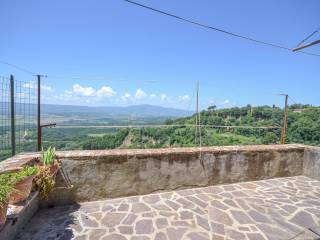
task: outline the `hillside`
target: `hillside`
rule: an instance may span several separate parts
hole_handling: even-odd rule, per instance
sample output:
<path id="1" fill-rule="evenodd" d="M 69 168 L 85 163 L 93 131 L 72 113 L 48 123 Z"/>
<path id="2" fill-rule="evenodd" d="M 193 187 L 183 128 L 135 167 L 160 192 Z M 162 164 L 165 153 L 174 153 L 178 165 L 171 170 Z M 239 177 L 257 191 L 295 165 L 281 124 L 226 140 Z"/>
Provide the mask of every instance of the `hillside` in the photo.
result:
<path id="1" fill-rule="evenodd" d="M 185 110 L 158 106 L 145 104 L 141 105 L 134 105 L 121 107 L 115 106 L 102 106 L 98 107 L 88 106 L 63 105 L 62 105 L 42 104 L 42 114 L 49 115 L 61 115 L 59 114 L 68 115 L 84 115 L 107 116 L 125 116 L 132 115 L 142 117 L 159 117 L 157 116 L 164 117 L 162 116 L 169 117 L 180 117 L 187 116 L 191 114 L 191 112 Z"/>
<path id="2" fill-rule="evenodd" d="M 200 138 L 194 126 L 175 126 L 178 125 L 194 125 L 196 116 L 194 115 L 178 118 L 173 117 L 111 116 L 98 116 L 92 113 L 81 115 L 77 108 L 77 115 L 73 114 L 66 116 L 59 114 L 60 110 L 56 109 L 47 115 L 49 120 L 57 120 L 58 126 L 67 126 L 72 128 L 59 128 L 43 129 L 43 143 L 44 147 L 53 146 L 60 150 L 84 149 L 140 148 L 186 147 L 200 146 Z M 201 112 L 201 123 L 203 126 L 201 132 L 201 146 L 235 145 L 258 144 L 277 144 L 280 140 L 283 115 L 283 109 L 276 107 L 264 106 L 252 107 L 249 105 L 239 108 L 233 108 L 217 109 L 213 106 Z M 287 121 L 288 125 L 286 143 L 301 143 L 311 145 L 320 145 L 320 107 L 315 107 L 307 105 L 291 105 L 288 111 Z M 36 132 L 34 131 L 23 135 L 21 142 L 25 151 L 34 151 Z M 143 128 L 104 128 L 98 126 L 113 125 L 142 125 L 145 124 L 164 124 L 168 126 L 160 128 L 153 127 Z M 278 128 L 272 129 L 238 128 L 218 128 L 214 126 L 250 126 L 254 127 L 269 126 L 278 126 Z M 79 128 L 78 125 L 87 126 L 95 126 Z"/>
<path id="3" fill-rule="evenodd" d="M 264 144 L 275 144 L 280 142 L 281 128 L 283 121 L 283 110 L 277 107 L 264 106 L 252 107 L 248 104 L 246 107 L 236 108 L 216 109 L 214 105 L 201 113 L 201 123 L 203 126 L 201 133 L 202 146 L 225 145 Z M 141 148 L 176 147 L 199 146 L 199 135 L 194 127 L 187 126 L 182 127 L 170 126 L 171 125 L 183 124 L 190 125 L 195 123 L 195 115 L 177 119 L 168 119 L 165 123 L 169 126 L 165 128 L 122 129 L 113 136 L 121 138 L 118 144 L 112 147 Z M 312 145 L 320 145 L 320 108 L 307 105 L 293 105 L 288 108 L 287 120 L 288 126 L 286 143 L 302 143 Z M 84 141 L 82 146 L 86 149 L 109 148 L 109 135 L 89 138 Z M 275 126 L 279 128 L 271 129 L 237 128 L 217 128 L 213 126 L 250 126 L 254 127 L 271 126 Z M 121 143 L 125 140 L 125 144 Z"/>

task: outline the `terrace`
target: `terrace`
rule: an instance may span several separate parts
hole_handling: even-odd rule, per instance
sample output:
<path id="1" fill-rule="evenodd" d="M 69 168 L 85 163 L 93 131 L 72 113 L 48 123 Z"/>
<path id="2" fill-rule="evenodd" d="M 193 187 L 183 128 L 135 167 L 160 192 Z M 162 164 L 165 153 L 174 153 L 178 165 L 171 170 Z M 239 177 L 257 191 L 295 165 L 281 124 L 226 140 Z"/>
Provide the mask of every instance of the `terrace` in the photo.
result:
<path id="1" fill-rule="evenodd" d="M 10 211 L 14 212 L 0 233 L 0 239 L 107 239 L 214 239 L 284 239 L 320 239 L 320 148 L 301 145 L 267 145 L 265 146 L 246 146 L 162 149 L 152 150 L 118 150 L 58 152 L 58 158 L 62 161 L 63 169 L 68 175 L 74 187 L 70 189 L 65 187 L 62 178 L 58 174 L 57 187 L 46 201 L 40 200 L 35 191 L 22 206 L 11 206 Z M 38 154 L 27 154 L 8 159 L 0 164 L 3 170 L 19 167 L 26 164 L 32 164 Z"/>

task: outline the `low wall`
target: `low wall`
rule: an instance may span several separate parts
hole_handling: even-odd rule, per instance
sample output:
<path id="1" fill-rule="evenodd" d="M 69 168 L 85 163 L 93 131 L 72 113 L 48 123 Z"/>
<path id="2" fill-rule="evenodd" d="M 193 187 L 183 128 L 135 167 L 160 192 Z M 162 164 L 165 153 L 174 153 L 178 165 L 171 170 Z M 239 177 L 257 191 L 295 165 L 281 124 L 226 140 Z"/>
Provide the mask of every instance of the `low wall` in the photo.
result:
<path id="1" fill-rule="evenodd" d="M 7 216 L 7 220 L 5 224 L 0 231 L 0 239 L 3 240 L 12 240 L 16 239 L 16 236 L 31 219 L 38 210 L 39 206 L 39 196 L 38 192 L 32 192 L 28 198 L 23 202 L 15 206 L 11 206 L 10 210 L 10 214 Z"/>
<path id="2" fill-rule="evenodd" d="M 320 148 L 318 147 L 306 147 L 305 150 L 304 162 L 303 169 L 303 174 L 306 176 L 320 180 Z"/>
<path id="3" fill-rule="evenodd" d="M 88 201 L 134 195 L 140 195 L 155 192 L 236 182 L 258 180 L 279 177 L 285 177 L 303 174 L 304 145 L 273 145 L 271 146 L 243 146 L 192 148 L 179 148 L 144 150 L 114 150 L 92 151 L 79 151 L 59 152 L 58 157 L 62 162 L 63 168 L 74 186 L 72 190 L 63 188 L 63 181 L 59 180 L 61 186 L 52 195 L 50 200 L 56 204 L 77 201 Z"/>
<path id="4" fill-rule="evenodd" d="M 64 172 L 68 175 L 73 185 L 73 189 L 67 189 L 60 174 L 58 174 L 57 181 L 58 188 L 51 194 L 49 204 L 64 204 L 79 201 L 89 201 L 133 195 L 140 195 L 154 192 L 230 183 L 300 175 L 305 175 L 320 180 L 320 148 L 292 144 L 294 145 L 271 145 L 216 147 L 192 148 L 180 148 L 133 150 L 103 150 L 81 151 L 62 151 L 57 153 L 58 157 L 62 162 Z M 5 171 L 28 164 L 33 164 L 40 154 L 21 154 L 0 163 L 0 172 Z"/>

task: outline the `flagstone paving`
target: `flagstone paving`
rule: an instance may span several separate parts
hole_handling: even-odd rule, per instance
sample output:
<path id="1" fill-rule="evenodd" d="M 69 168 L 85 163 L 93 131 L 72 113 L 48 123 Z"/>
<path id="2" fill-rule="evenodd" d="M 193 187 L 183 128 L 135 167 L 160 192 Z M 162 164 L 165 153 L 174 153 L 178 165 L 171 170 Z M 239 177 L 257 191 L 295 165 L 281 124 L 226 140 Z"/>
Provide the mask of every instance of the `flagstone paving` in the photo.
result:
<path id="1" fill-rule="evenodd" d="M 193 189 L 160 193 L 101 201 L 83 203 L 79 205 L 66 206 L 40 210 L 17 239 L 30 240 L 64 240 L 68 239 L 87 240 L 176 240 L 182 239 L 193 240 L 218 240 L 222 239 L 239 240 L 261 240 L 265 239 L 280 240 L 298 239 L 302 240 L 311 239 L 320 239 L 320 182 L 303 176 L 292 177 L 215 186 Z"/>

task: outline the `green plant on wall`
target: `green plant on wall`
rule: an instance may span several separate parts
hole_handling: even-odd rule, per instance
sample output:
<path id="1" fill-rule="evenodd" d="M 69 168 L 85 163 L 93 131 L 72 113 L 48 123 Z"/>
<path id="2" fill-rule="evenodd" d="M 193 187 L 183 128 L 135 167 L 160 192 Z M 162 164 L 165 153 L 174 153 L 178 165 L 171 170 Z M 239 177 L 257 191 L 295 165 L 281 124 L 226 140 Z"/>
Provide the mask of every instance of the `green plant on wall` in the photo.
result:
<path id="1" fill-rule="evenodd" d="M 49 195 L 49 194 L 53 189 L 54 188 L 56 175 L 60 168 L 61 167 L 59 161 L 56 160 L 56 152 L 54 147 L 50 146 L 45 152 L 42 148 L 42 154 L 41 159 L 42 165 L 38 165 L 38 173 L 35 178 L 33 184 L 34 189 L 39 191 L 42 198 L 47 199 Z"/>
<path id="2" fill-rule="evenodd" d="M 48 199 L 49 193 L 53 190 L 55 183 L 55 178 L 48 167 L 44 166 L 39 166 L 38 173 L 35 178 L 33 184 L 33 186 L 35 190 L 39 190 L 40 194 L 40 196 L 44 199 Z"/>
<path id="3" fill-rule="evenodd" d="M 0 206 L 1 208 L 5 206 L 8 202 L 9 201 L 9 197 L 12 191 L 13 191 L 13 187 L 12 183 L 8 182 L 8 178 L 7 175 L 6 175 L 2 174 L 4 175 L 0 175 Z"/>
<path id="4" fill-rule="evenodd" d="M 27 177 L 35 175 L 38 173 L 38 168 L 35 166 L 26 166 L 21 170 L 17 172 L 10 173 L 4 174 L 2 175 L 2 179 L 11 184 L 14 184 L 22 180 Z"/>
<path id="5" fill-rule="evenodd" d="M 50 165 L 54 164 L 55 156 L 55 148 L 50 146 L 45 152 L 42 148 L 42 161 L 44 165 Z"/>

